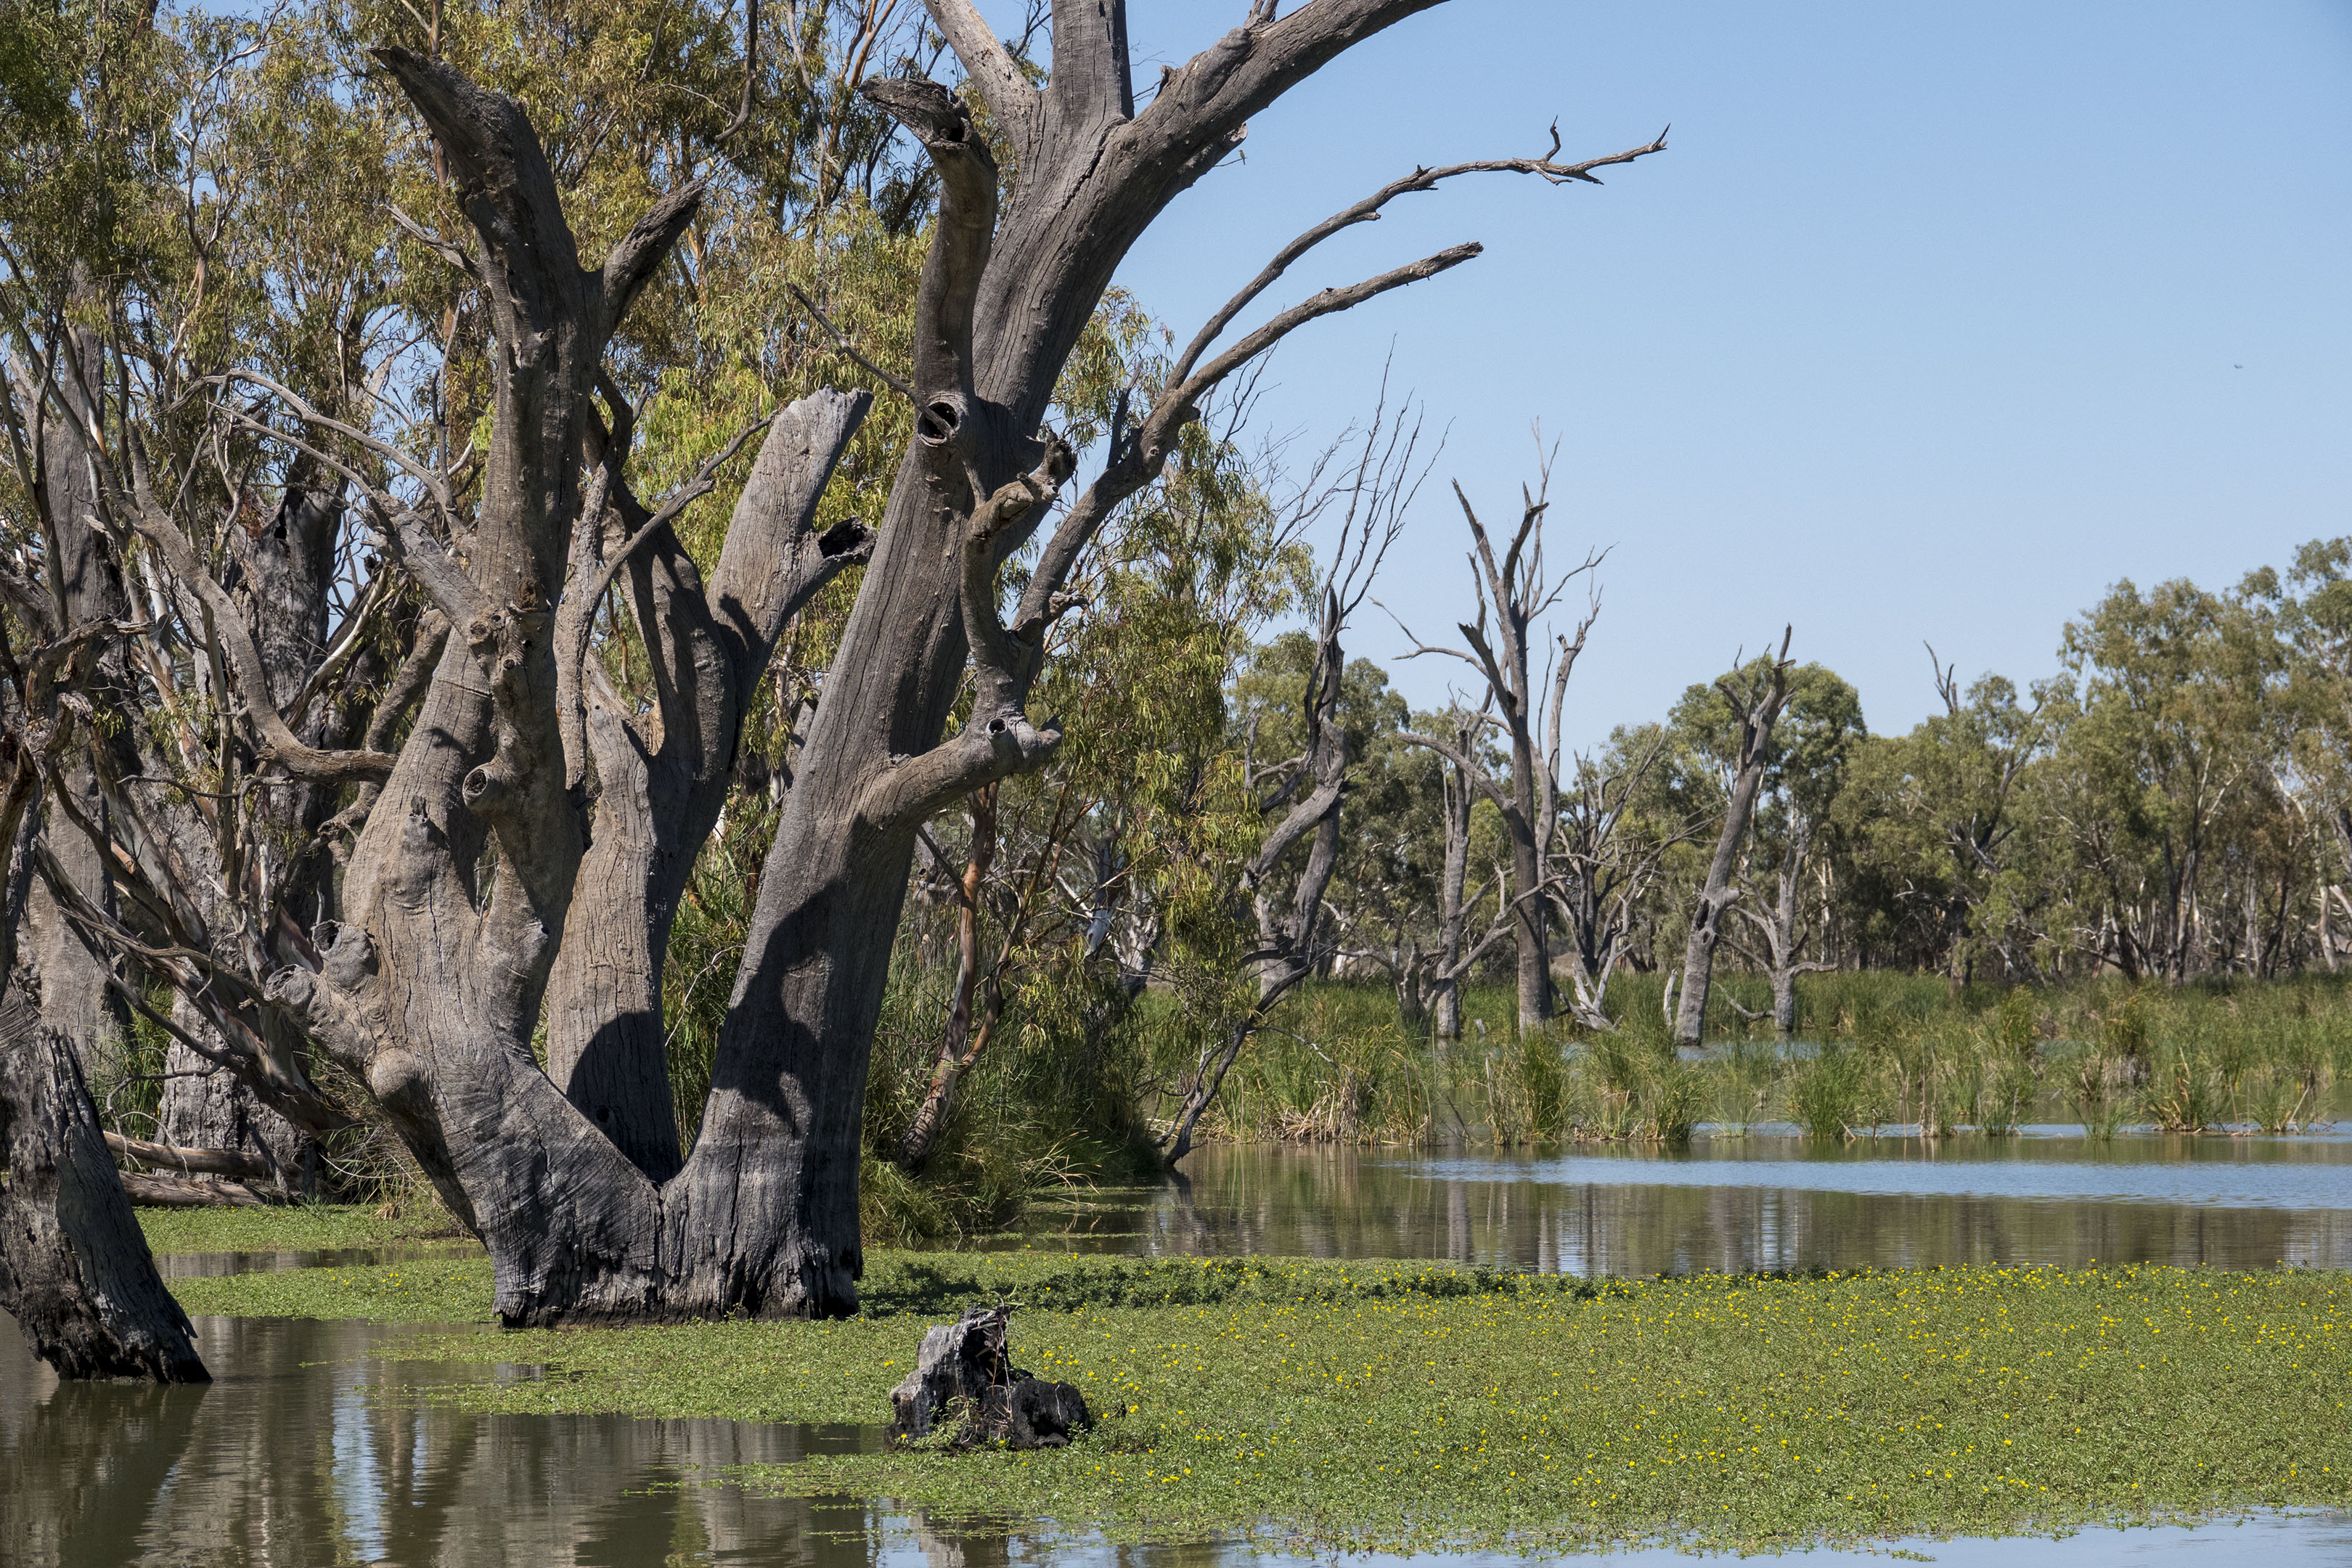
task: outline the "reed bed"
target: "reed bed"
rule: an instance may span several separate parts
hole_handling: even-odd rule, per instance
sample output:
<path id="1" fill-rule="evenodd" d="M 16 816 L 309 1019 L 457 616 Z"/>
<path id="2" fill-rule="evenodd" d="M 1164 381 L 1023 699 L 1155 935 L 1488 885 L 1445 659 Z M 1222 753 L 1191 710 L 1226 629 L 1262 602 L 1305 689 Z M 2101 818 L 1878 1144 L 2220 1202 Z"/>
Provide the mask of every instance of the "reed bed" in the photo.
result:
<path id="1" fill-rule="evenodd" d="M 1681 1060 L 1669 1039 L 1656 976 L 1631 976 L 1610 993 L 1614 1032 L 1556 1026 L 1521 1036 L 1507 990 L 1473 989 L 1460 1040 L 1432 1040 L 1406 1028 L 1384 987 L 1333 983 L 1306 988 L 1237 1063 L 1202 1135 L 1230 1141 L 1405 1145 L 1463 1142 L 1512 1147 L 1559 1142 L 1675 1142 L 1705 1126 L 1731 1132 L 1778 1125 L 1832 1142 L 1894 1131 L 1931 1138 L 1963 1130 L 2000 1137 L 2031 1125 L 2076 1125 L 2096 1139 L 2136 1129 L 2178 1133 L 2290 1132 L 2326 1124 L 2342 1113 L 2340 1089 L 2352 1070 L 2352 983 L 2327 976 L 2166 987 L 2106 981 L 2059 988 L 1951 986 L 1939 978 L 1867 973 L 1814 975 L 1800 984 L 1796 1038 L 1782 1043 L 1728 1004 L 1763 1011 L 1769 994 L 1761 978 L 1731 974 L 1719 984 L 1702 1059 Z"/>

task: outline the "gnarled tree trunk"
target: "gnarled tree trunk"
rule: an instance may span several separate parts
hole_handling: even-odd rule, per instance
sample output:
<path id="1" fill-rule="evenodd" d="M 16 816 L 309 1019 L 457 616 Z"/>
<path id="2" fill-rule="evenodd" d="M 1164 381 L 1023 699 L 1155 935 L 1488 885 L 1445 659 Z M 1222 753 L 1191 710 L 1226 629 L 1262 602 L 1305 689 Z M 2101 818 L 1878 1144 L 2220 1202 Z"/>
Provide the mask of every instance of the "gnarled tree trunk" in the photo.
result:
<path id="1" fill-rule="evenodd" d="M 931 82 L 877 79 L 862 89 L 920 142 L 940 178 L 940 209 L 916 303 L 910 397 L 919 419 L 799 757 L 760 885 L 695 1147 L 678 1152 L 662 1061 L 659 962 L 676 898 L 719 807 L 750 696 L 786 618 L 867 540 L 814 534 L 809 521 L 864 400 L 821 393 L 787 408 L 770 427 L 708 585 L 658 510 L 627 494 L 627 412 L 601 368 L 612 329 L 698 209 L 692 185 L 657 203 L 597 268 L 582 267 L 546 160 L 520 107 L 412 52 L 379 50 L 445 153 L 479 248 L 439 247 L 481 279 L 495 341 L 489 456 L 462 564 L 438 543 L 459 486 L 424 480 L 424 511 L 379 496 L 393 547 L 454 628 L 415 723 L 352 852 L 340 919 L 320 963 L 282 973 L 273 993 L 365 1081 L 445 1197 L 490 1246 L 498 1310 L 509 1321 L 846 1313 L 856 1305 L 861 1103 L 918 827 L 944 805 L 1046 758 L 1059 738 L 1024 710 L 1072 567 L 1115 509 L 1159 476 L 1178 434 L 1211 388 L 1297 326 L 1471 258 L 1464 246 L 1291 308 L 1212 357 L 1216 337 L 1305 248 L 1450 172 L 1421 171 L 1302 237 L 1183 353 L 1147 411 L 1121 405 L 1102 470 L 1062 515 L 1007 618 L 998 576 L 1071 478 L 1075 455 L 1039 430 L 1060 374 L 1126 249 L 1171 201 L 1239 144 L 1246 118 L 1349 46 L 1437 0 L 1316 0 L 1278 19 L 1266 5 L 1134 109 L 1121 0 L 1056 0 L 1051 81 L 1034 89 L 967 0 L 929 2 L 1018 159 L 1018 180 L 1001 216 L 999 172 L 965 105 Z M 582 655 L 606 584 L 619 584 L 656 668 L 656 712 L 633 713 Z M 1542 159 L 1486 164 L 1565 181 L 1618 157 L 1570 167 Z M 543 1008 L 553 1078 L 539 1071 L 530 1044 Z M 969 715 L 947 736 L 971 668 Z"/>
<path id="2" fill-rule="evenodd" d="M 164 1289 L 116 1170 L 79 1066 L 64 1037 L 19 998 L 0 1002 L 0 1155 L 6 1159 L 8 1181 L 0 1190 L 0 1301 L 61 1378 L 143 1376 L 158 1382 L 208 1382 L 186 1315 Z"/>

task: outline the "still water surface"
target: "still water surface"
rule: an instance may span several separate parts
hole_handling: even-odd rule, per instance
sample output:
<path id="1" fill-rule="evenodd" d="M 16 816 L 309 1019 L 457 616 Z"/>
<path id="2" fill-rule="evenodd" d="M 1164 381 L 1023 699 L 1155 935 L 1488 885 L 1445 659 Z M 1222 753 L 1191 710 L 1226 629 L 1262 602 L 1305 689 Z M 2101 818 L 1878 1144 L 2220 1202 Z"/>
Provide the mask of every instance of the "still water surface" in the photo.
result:
<path id="1" fill-rule="evenodd" d="M 1441 1258 L 1584 1274 L 1645 1276 L 1672 1272 L 2151 1261 L 2191 1266 L 2352 1268 L 2352 1138 L 2121 1138 L 2103 1142 L 2046 1133 L 1998 1139 L 1880 1140 L 1826 1149 L 1790 1135 L 1698 1139 L 1685 1152 L 1513 1157 L 1387 1154 L 1342 1149 L 1203 1148 L 1178 1184 L 1097 1195 L 1038 1213 L 1024 1236 L 1026 1244 L 1116 1251 Z"/>
<path id="2" fill-rule="evenodd" d="M 432 1403 L 431 1386 L 484 1370 L 397 1359 L 414 1327 L 273 1320 L 200 1319 L 201 1349 L 219 1381 L 203 1390 L 58 1384 L 0 1321 L 0 1564 L 431 1565 L 745 1563 L 893 1567 L 1040 1563 L 1189 1568 L 1291 1562 L 1231 1547 L 1134 1548 L 982 1522 L 930 1521 L 872 1499 L 770 1499 L 723 1483 L 727 1468 L 875 1445 L 879 1430 L 604 1417 L 471 1416 Z M 1204 1149 L 1181 1184 L 1100 1194 L 1037 1218 L 1027 1242 L 1106 1251 L 1445 1258 L 1587 1272 L 2139 1259 L 2228 1266 L 2352 1266 L 2352 1139 L 2126 1141 L 2100 1146 L 2055 1136 L 1815 1151 L 1798 1140 L 1705 1140 L 1681 1156 L 1439 1157 L 1326 1151 Z M 2091 1531 L 2057 1542 L 1894 1542 L 1948 1563 L 2025 1567 L 2249 1561 L 2352 1568 L 2352 1519 L 2332 1514 L 2167 1531 Z M 351 1253 L 213 1255 L 164 1260 L 167 1274 L 361 1262 Z M 1806 1566 L 1886 1558 L 1817 1552 Z"/>

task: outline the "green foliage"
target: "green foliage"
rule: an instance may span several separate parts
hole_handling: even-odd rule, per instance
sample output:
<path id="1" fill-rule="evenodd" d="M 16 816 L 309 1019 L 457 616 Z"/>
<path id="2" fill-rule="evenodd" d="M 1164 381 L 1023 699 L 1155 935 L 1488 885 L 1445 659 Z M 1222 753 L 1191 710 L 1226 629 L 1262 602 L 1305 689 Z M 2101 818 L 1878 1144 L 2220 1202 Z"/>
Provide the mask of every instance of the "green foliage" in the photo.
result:
<path id="1" fill-rule="evenodd" d="M 891 1313 L 837 1323 L 730 1322 L 588 1331 L 471 1332 L 402 1342 L 403 1353 L 485 1365 L 545 1364 L 542 1378 L 488 1377 L 436 1393 L 470 1409 L 830 1423 L 877 1421 L 929 1324 L 970 1301 L 1016 1300 L 1013 1344 L 1023 1365 L 1078 1385 L 1104 1422 L 1067 1449 L 1031 1453 L 831 1455 L 751 1473 L 751 1483 L 786 1491 L 888 1497 L 937 1521 L 974 1514 L 1167 1544 L 1244 1539 L 1270 1549 L 1565 1552 L 1633 1543 L 1749 1551 L 1920 1535 L 2061 1532 L 2081 1525 L 2342 1505 L 2352 1396 L 2351 1279 L 2313 1270 L 2242 1275 L 2151 1267 L 2106 1269 L 1979 1268 L 1774 1279 L 1710 1276 L 1605 1284 L 1412 1265 L 1284 1260 L 1101 1260 L 1021 1255 L 943 1260 L 881 1254 L 867 1277 Z M 356 1295 L 402 1309 L 387 1271 L 328 1271 L 283 1291 L 335 1310 Z M 192 1310 L 215 1310 L 242 1287 L 236 1279 L 175 1282 Z M 469 1297 L 446 1297 L 442 1321 L 481 1321 L 489 1282 L 479 1268 Z"/>
<path id="2" fill-rule="evenodd" d="M 410 1247 L 429 1243 L 446 1243 L 452 1250 L 475 1251 L 479 1249 L 436 1204 L 378 1205 L 307 1204 L 254 1208 L 142 1208 L 137 1211 L 141 1230 L 156 1255 L 236 1252 L 288 1252 Z"/>

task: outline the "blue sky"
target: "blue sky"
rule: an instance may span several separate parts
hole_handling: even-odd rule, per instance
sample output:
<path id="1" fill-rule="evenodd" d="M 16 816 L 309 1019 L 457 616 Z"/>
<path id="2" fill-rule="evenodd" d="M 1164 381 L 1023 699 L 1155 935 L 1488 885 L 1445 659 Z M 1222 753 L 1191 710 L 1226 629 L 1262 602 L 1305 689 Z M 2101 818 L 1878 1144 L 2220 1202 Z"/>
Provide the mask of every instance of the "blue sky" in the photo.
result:
<path id="1" fill-rule="evenodd" d="M 2051 673 L 2062 626 L 2121 577 L 2228 584 L 2310 538 L 2352 531 L 2352 4 L 2277 0 L 2210 5 L 1578 5 L 1542 0 L 1453 0 L 1344 57 L 1254 124 L 1245 156 L 1183 197 L 1129 258 L 1120 279 L 1184 336 L 1286 238 L 1417 163 L 1541 152 L 1556 115 L 1569 157 L 1635 146 L 1672 121 L 1671 150 L 1591 189 L 1490 175 L 1404 200 L 1293 268 L 1268 309 L 1466 238 L 1486 242 L 1481 260 L 1300 333 L 1279 357 L 1266 424 L 1318 443 L 1366 407 L 1384 356 L 1452 435 L 1435 477 L 1378 592 L 1432 639 L 1470 607 L 1462 524 L 1442 481 L 1458 477 L 1490 521 L 1507 521 L 1536 456 L 1530 424 L 1565 439 L 1553 483 L 1552 551 L 1609 544 L 1604 611 L 1570 697 L 1571 741 L 1590 745 L 1795 624 L 1794 651 L 1853 679 L 1874 730 L 1907 729 L 1935 703 L 1923 638 L 1968 675 Z M 1144 81 L 1234 24 L 1244 0 L 1134 0 L 1131 28 Z M 1402 639 L 1368 606 L 1350 649 L 1382 660 L 1417 705 L 1443 700 L 1450 660 L 1392 664 Z M 1017 4 L 983 3 L 1009 28 Z"/>

